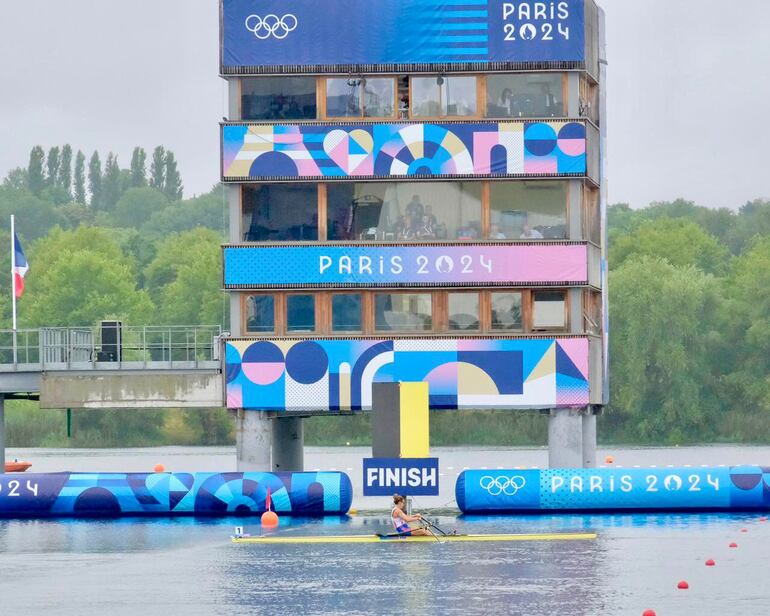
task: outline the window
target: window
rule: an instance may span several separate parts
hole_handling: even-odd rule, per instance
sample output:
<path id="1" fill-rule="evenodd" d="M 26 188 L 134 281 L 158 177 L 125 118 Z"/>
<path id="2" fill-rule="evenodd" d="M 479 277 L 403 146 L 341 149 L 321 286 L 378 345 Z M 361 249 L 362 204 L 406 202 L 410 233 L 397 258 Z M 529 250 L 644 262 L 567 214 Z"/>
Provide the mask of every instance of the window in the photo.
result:
<path id="1" fill-rule="evenodd" d="M 477 78 L 473 76 L 440 76 L 436 77 L 411 77 L 411 103 L 412 117 L 454 117 L 473 116 L 477 115 Z"/>
<path id="2" fill-rule="evenodd" d="M 257 242 L 286 241 L 318 241 L 317 206 L 317 185 L 298 184 L 272 184 L 244 188 L 243 221 L 244 241 Z"/>
<path id="3" fill-rule="evenodd" d="M 563 95 L 563 75 L 559 73 L 540 73 L 538 74 L 492 75 L 487 76 L 487 117 L 494 118 L 503 118 L 562 117 L 566 116 Z"/>
<path id="4" fill-rule="evenodd" d="M 566 327 L 566 294 L 562 291 L 535 291 L 533 294 L 533 328 L 538 329 L 562 329 Z"/>
<path id="5" fill-rule="evenodd" d="M 479 312 L 479 293 L 448 293 L 448 327 L 450 331 L 479 331 L 480 327 Z"/>
<path id="6" fill-rule="evenodd" d="M 602 312 L 602 298 L 600 293 L 586 290 L 583 295 L 584 304 L 583 308 L 584 312 L 584 332 L 591 334 L 601 334 L 603 325 Z"/>
<path id="7" fill-rule="evenodd" d="M 522 300 L 521 293 L 517 292 L 491 292 L 492 319 L 492 330 L 511 330 L 518 331 L 522 330 Z"/>
<path id="8" fill-rule="evenodd" d="M 316 79 L 312 77 L 259 77 L 261 78 L 242 78 L 241 115 L 243 120 L 284 120 L 317 119 L 316 98 Z"/>
<path id="9" fill-rule="evenodd" d="M 583 239 L 587 240 L 597 245 L 601 245 L 601 218 L 599 202 L 599 190 L 584 184 L 583 189 Z"/>
<path id="10" fill-rule="evenodd" d="M 432 327 L 432 297 L 430 293 L 418 294 L 396 293 L 392 294 L 375 294 L 375 327 L 377 331 L 399 331 L 403 332 L 420 331 L 430 331 Z"/>
<path id="11" fill-rule="evenodd" d="M 468 182 L 438 182 L 434 183 L 377 183 L 331 184 L 327 185 L 328 239 L 334 241 L 396 241 L 401 242 L 443 240 L 478 240 L 481 236 L 481 184 Z"/>
<path id="12" fill-rule="evenodd" d="M 490 239 L 564 239 L 568 237 L 567 220 L 567 200 L 568 182 L 562 181 L 525 182 L 492 182 L 490 190 L 490 206 L 491 214 Z"/>
<path id="13" fill-rule="evenodd" d="M 395 109 L 395 78 L 328 78 L 326 82 L 326 113 L 328 118 L 351 117 L 393 118 Z"/>
<path id="14" fill-rule="evenodd" d="M 358 332 L 362 331 L 362 298 L 361 294 L 336 294 L 332 296 L 332 332 Z"/>
<path id="15" fill-rule="evenodd" d="M 275 305 L 274 296 L 270 295 L 256 295 L 247 298 L 247 310 L 246 333 L 274 333 L 275 329 Z"/>
<path id="16" fill-rule="evenodd" d="M 313 295 L 286 295 L 286 302 L 287 324 L 286 332 L 311 332 L 315 331 L 315 299 Z"/>

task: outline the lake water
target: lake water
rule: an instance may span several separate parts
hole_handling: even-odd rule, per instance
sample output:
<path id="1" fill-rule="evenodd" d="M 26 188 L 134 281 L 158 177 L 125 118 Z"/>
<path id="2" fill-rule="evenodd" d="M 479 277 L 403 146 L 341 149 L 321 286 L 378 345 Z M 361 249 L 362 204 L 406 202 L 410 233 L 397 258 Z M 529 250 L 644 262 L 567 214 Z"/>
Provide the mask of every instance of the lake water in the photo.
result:
<path id="1" fill-rule="evenodd" d="M 650 607 L 662 615 L 705 615 L 754 616 L 768 613 L 770 591 L 765 570 L 770 539 L 770 524 L 747 514 L 461 517 L 449 516 L 455 475 L 465 467 L 546 466 L 548 453 L 542 449 L 437 449 L 432 452 L 441 459 L 442 495 L 434 499 L 417 499 L 417 507 L 438 509 L 437 524 L 464 532 L 536 532 L 594 530 L 600 535 L 596 541 L 555 543 L 292 545 L 232 545 L 228 539 L 233 527 L 243 520 L 160 519 L 0 521 L 0 615 L 108 614 L 303 614 L 520 614 L 524 616 L 578 615 L 640 615 Z M 235 471 L 234 450 L 227 448 L 160 448 L 128 450 L 9 450 L 7 455 L 31 460 L 35 471 L 148 471 L 159 461 L 172 471 Z M 700 447 L 669 449 L 615 449 L 600 452 L 600 458 L 611 452 L 619 465 L 769 464 L 770 447 Z M 384 500 L 358 498 L 354 504 L 363 513 L 343 519 L 283 520 L 278 533 L 336 534 L 371 533 L 388 527 Z M 306 467 L 345 470 L 360 487 L 361 458 L 371 454 L 364 448 L 307 448 Z M 691 590 L 676 590 L 681 579 L 688 580 Z M 709 557 L 716 561 L 715 568 L 703 565 Z M 259 532 L 258 526 L 246 524 L 248 531 Z"/>

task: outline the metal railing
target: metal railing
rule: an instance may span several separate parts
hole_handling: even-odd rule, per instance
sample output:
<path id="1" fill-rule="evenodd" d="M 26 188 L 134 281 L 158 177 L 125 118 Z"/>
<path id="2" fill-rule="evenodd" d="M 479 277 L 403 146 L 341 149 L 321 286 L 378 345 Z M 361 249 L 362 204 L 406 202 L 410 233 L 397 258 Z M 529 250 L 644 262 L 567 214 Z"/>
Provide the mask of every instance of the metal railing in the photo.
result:
<path id="1" fill-rule="evenodd" d="M 222 333 L 220 326 L 125 326 L 115 322 L 108 322 L 99 327 L 63 327 L 14 330 L 0 330 L 0 371 L 22 371 L 74 369 L 128 369 L 132 368 L 157 369 L 210 367 L 219 361 L 220 338 Z"/>

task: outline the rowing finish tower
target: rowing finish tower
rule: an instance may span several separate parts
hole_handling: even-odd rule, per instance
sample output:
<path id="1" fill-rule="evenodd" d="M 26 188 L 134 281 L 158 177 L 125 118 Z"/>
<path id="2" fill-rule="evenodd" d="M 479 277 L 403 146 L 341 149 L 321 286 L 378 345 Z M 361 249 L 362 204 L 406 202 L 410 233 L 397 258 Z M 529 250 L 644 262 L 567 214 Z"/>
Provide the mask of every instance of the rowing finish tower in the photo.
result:
<path id="1" fill-rule="evenodd" d="M 371 410 L 373 382 L 428 382 L 430 407 L 451 412 L 461 409 L 539 410 L 549 415 L 550 466 L 579 467 L 595 464 L 596 415 L 608 401 L 607 366 L 604 16 L 593 0 L 536 1 L 452 0 L 221 0 L 221 75 L 229 84 L 229 120 L 221 124 L 221 174 L 229 194 L 230 243 L 223 248 L 225 289 L 230 293 L 232 334 L 225 341 L 226 405 L 236 413 L 239 470 L 302 470 L 303 417 L 320 414 L 346 414 Z"/>

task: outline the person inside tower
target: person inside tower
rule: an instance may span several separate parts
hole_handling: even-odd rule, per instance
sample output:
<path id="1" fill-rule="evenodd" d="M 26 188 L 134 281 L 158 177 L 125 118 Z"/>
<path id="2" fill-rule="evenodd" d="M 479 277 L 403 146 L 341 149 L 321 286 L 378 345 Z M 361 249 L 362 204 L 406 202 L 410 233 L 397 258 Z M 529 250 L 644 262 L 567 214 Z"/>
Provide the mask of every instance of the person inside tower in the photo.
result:
<path id="1" fill-rule="evenodd" d="M 427 214 L 422 215 L 422 221 L 420 225 L 417 230 L 416 234 L 419 239 L 435 239 L 436 236 L 435 229 L 431 222 L 431 217 Z"/>

